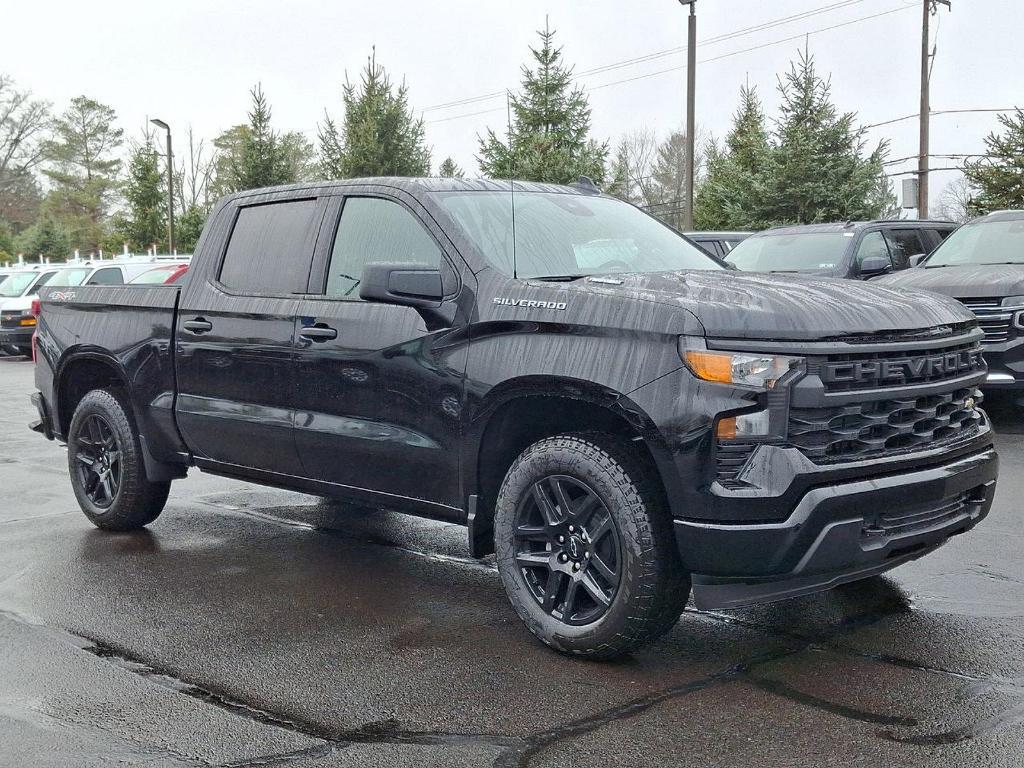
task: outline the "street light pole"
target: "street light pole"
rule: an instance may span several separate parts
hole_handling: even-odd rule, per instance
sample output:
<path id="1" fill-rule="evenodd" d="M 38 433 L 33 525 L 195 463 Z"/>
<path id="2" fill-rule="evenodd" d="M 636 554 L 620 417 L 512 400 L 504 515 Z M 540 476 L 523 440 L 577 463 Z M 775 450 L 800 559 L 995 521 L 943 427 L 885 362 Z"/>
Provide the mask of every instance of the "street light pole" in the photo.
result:
<path id="1" fill-rule="evenodd" d="M 695 103 L 696 29 L 695 0 L 679 0 L 682 5 L 689 5 L 687 57 L 687 98 L 685 163 L 686 183 L 684 211 L 683 229 L 690 232 L 693 228 L 694 190 L 695 171 L 694 167 L 695 153 Z"/>
<path id="2" fill-rule="evenodd" d="M 167 196 L 168 224 L 168 254 L 172 256 L 175 252 L 174 247 L 174 237 L 175 233 L 174 222 L 173 187 L 173 164 L 172 141 L 170 128 L 167 123 L 159 119 L 152 119 L 150 122 L 154 125 L 166 131 Z"/>

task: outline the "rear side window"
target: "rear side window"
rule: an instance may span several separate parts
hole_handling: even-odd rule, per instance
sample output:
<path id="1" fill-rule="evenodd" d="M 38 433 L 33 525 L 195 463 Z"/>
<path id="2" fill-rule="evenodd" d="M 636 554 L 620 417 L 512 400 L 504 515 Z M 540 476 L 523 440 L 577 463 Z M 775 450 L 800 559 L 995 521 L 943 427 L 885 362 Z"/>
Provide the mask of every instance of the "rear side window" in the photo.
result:
<path id="1" fill-rule="evenodd" d="M 89 279 L 87 285 L 110 285 L 123 284 L 124 280 L 120 269 L 115 267 L 98 269 Z"/>
<path id="2" fill-rule="evenodd" d="M 326 296 L 351 300 L 360 300 L 358 287 L 366 264 L 376 262 L 399 262 L 420 264 L 439 269 L 443 260 L 441 250 L 418 219 L 398 203 L 381 198 L 350 198 L 345 201 L 330 261 L 326 290 Z"/>
<path id="3" fill-rule="evenodd" d="M 288 294 L 305 292 L 312 259 L 313 230 L 316 225 L 317 200 L 311 199 L 267 204 L 240 208 L 228 245 L 219 277 L 220 282 L 228 288 L 244 293 L 265 294 Z"/>

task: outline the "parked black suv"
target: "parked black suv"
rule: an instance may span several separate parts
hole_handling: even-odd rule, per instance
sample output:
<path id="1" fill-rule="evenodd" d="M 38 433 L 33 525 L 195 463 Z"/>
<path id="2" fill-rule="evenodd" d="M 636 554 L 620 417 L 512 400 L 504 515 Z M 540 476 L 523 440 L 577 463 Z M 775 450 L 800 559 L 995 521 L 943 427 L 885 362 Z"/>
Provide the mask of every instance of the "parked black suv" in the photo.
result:
<path id="1" fill-rule="evenodd" d="M 985 378 L 977 320 L 957 301 L 943 297 L 920 298 L 892 288 L 808 277 L 735 273 L 659 221 L 593 188 L 510 182 L 387 178 L 249 191 L 224 199 L 210 216 L 184 285 L 56 288 L 43 295 L 37 342 L 37 430 L 67 442 L 72 485 L 85 515 L 102 529 L 127 531 L 158 517 L 171 483 L 193 465 L 210 472 L 465 523 L 474 556 L 493 552 L 509 599 L 532 633 L 560 651 L 596 658 L 618 655 L 670 629 L 692 590 L 698 608 L 729 607 L 805 594 L 876 574 L 926 554 L 983 519 L 991 505 L 998 470 L 992 432 L 975 388 Z"/>
<path id="2" fill-rule="evenodd" d="M 721 258 L 725 257 L 740 243 L 753 233 L 748 231 L 696 231 L 684 233 L 686 237 L 712 255 Z"/>
<path id="3" fill-rule="evenodd" d="M 1024 210 L 995 212 L 970 222 L 959 229 L 917 267 L 882 279 L 887 284 L 909 289 L 934 291 L 957 298 L 975 313 L 985 334 L 983 346 L 989 372 L 985 382 L 987 388 L 1024 390 Z"/>
<path id="4" fill-rule="evenodd" d="M 855 222 L 776 227 L 753 235 L 736 245 L 725 258 L 738 269 L 745 271 L 772 272 L 791 272 L 844 278 L 867 279 L 907 268 L 932 250 L 958 226 L 952 222 L 931 220 L 891 220 L 886 221 Z"/>

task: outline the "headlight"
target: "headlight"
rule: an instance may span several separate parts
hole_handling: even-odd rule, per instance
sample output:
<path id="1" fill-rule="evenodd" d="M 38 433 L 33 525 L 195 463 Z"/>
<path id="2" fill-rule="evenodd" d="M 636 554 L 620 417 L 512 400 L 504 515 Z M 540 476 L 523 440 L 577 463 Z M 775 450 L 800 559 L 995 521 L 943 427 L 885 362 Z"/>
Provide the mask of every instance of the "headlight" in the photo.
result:
<path id="1" fill-rule="evenodd" d="M 1002 307 L 1024 307 L 1024 296 L 1010 296 L 1002 299 L 1001 304 Z"/>
<path id="2" fill-rule="evenodd" d="M 688 369 L 697 377 L 706 381 L 743 386 L 761 390 L 771 389 L 792 367 L 803 360 L 798 357 L 725 352 L 702 349 L 689 349 L 681 347 L 681 356 Z"/>

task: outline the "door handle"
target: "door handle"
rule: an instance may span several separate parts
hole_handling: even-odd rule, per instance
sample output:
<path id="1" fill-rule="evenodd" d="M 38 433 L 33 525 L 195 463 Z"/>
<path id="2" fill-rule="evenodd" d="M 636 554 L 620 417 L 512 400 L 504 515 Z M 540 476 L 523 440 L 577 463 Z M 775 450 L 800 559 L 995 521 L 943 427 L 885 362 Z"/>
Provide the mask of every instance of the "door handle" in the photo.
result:
<path id="1" fill-rule="evenodd" d="M 316 325 L 304 327 L 299 331 L 299 335 L 315 342 L 321 342 L 337 338 L 337 330 L 329 327 L 323 324 L 316 324 Z"/>
<path id="2" fill-rule="evenodd" d="M 185 330 L 198 335 L 212 330 L 212 323 L 201 317 L 198 317 L 191 320 L 184 321 L 182 326 Z"/>

